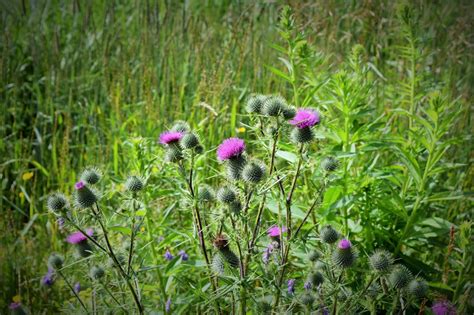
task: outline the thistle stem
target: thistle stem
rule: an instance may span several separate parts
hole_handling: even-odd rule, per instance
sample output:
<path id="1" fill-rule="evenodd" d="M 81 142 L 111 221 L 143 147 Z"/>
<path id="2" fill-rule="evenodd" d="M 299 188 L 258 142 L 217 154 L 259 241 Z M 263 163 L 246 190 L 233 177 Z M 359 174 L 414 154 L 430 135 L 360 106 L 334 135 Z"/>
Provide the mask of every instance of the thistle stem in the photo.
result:
<path id="1" fill-rule="evenodd" d="M 61 271 L 62 270 L 57 270 L 58 273 L 63 279 L 66 283 L 69 288 L 72 292 L 81 305 L 83 309 L 84 309 L 87 314 L 89 314 L 89 312 L 87 308 L 80 297 L 79 296 L 74 289 L 70 283 Z"/>
<path id="2" fill-rule="evenodd" d="M 135 223 L 136 219 L 135 215 L 136 211 L 135 194 L 134 192 L 133 198 L 133 202 L 132 200 L 133 205 L 132 220 L 132 224 L 130 240 L 130 245 L 128 259 L 128 263 L 127 274 L 130 275 L 133 256 L 134 247 L 135 231 Z"/>

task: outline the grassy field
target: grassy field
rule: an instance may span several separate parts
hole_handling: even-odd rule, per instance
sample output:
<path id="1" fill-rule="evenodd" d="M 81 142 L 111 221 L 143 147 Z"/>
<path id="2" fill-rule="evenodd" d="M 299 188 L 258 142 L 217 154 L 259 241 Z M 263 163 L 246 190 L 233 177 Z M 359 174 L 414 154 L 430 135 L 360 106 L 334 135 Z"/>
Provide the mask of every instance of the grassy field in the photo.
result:
<path id="1" fill-rule="evenodd" d="M 215 149 L 226 137 L 237 136 L 246 140 L 248 152 L 267 162 L 273 138 L 259 135 L 260 122 L 244 110 L 251 93 L 280 94 L 297 107 L 314 107 L 322 114 L 321 127 L 304 155 L 305 169 L 295 176 L 294 221 L 301 222 L 309 202 L 320 190 L 320 162 L 327 154 L 339 157 L 341 166 L 313 216 L 301 229 L 306 238 L 296 241 L 289 271 L 295 279 L 303 279 L 303 256 L 312 248 L 322 225 L 331 223 L 357 244 L 360 258 L 381 247 L 389 251 L 415 274 L 427 280 L 431 296 L 407 311 L 417 312 L 421 304 L 428 309 L 436 299 L 450 299 L 460 314 L 473 312 L 472 271 L 472 115 L 474 19 L 471 1 L 167 1 L 1 1 L 0 76 L 0 157 L 1 206 L 0 235 L 0 313 L 7 313 L 9 303 L 19 300 L 34 314 L 79 313 L 83 311 L 63 280 L 48 288 L 40 284 L 52 251 L 66 256 L 68 278 L 85 286 L 80 295 L 101 313 L 126 311 L 112 308 L 116 296 L 128 297 L 125 310 L 135 312 L 123 280 L 109 272 L 104 287 L 89 285 L 83 280 L 92 264 L 108 265 L 106 256 L 75 260 L 70 246 L 63 241 L 72 229 L 60 229 L 56 216 L 46 208 L 47 195 L 58 190 L 70 195 L 83 167 L 98 166 L 103 173 L 102 198 L 114 246 L 128 248 L 129 225 L 136 216 L 128 214 L 129 200 L 123 191 L 124 181 L 130 173 L 146 177 L 147 187 L 141 199 L 144 211 L 138 225 L 135 263 L 146 313 L 165 311 L 167 299 L 172 299 L 174 313 L 207 313 L 216 302 L 227 312 L 245 307 L 234 300 L 242 285 L 229 279 L 220 280 L 221 293 L 212 292 L 190 208 L 178 168 L 163 161 L 165 152 L 156 139 L 177 120 L 186 120 L 198 134 L 205 152 L 195 160 L 196 184 L 225 185 L 222 167 L 215 157 Z M 276 282 L 260 270 L 255 259 L 248 286 L 257 288 L 246 306 L 249 313 L 260 314 L 258 300 L 271 296 Z M 277 184 L 270 185 L 262 226 L 288 220 Z M 283 139 L 276 155 L 277 176 L 293 176 L 299 150 Z M 217 206 L 203 210 L 209 246 L 221 219 Z M 185 250 L 190 256 L 189 263 L 162 258 L 166 250 Z M 279 17 L 285 3 L 294 10 L 294 24 Z M 367 259 L 347 277 L 350 286 L 357 282 L 357 273 L 368 266 Z M 293 299 L 282 296 L 281 307 L 278 312 L 295 308 Z M 256 199 L 248 212 L 253 222 L 259 204 Z M 93 223 L 88 215 L 77 218 L 85 228 Z M 283 181 L 283 191 L 293 185 Z"/>

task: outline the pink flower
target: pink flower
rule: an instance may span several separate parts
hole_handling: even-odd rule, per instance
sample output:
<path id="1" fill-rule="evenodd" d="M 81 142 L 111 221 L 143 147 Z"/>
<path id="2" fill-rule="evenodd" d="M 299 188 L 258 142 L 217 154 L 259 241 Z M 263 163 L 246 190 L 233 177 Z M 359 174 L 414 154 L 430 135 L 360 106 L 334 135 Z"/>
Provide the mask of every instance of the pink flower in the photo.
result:
<path id="1" fill-rule="evenodd" d="M 160 135 L 159 140 L 161 144 L 168 144 L 178 142 L 183 137 L 183 133 L 178 131 L 168 131 L 164 132 Z"/>
<path id="2" fill-rule="evenodd" d="M 432 310 L 435 315 L 456 315 L 456 308 L 448 301 L 438 301 L 432 306 Z"/>
<path id="3" fill-rule="evenodd" d="M 66 238 L 67 242 L 71 244 L 77 244 L 83 242 L 87 240 L 87 236 L 82 233 L 83 232 L 78 231 L 71 234 Z M 93 234 L 93 229 L 90 228 L 86 230 L 86 233 L 90 238 Z"/>
<path id="4" fill-rule="evenodd" d="M 281 228 L 275 225 L 271 227 L 267 230 L 267 232 L 269 237 L 278 237 L 283 233 L 287 231 L 286 227 L 283 227 Z"/>
<path id="5" fill-rule="evenodd" d="M 85 185 L 84 181 L 81 180 L 75 184 L 75 189 L 78 190 L 79 190 L 85 187 Z"/>
<path id="6" fill-rule="evenodd" d="M 219 145 L 219 146 L 217 150 L 217 156 L 219 160 L 223 161 L 242 154 L 245 149 L 245 144 L 243 140 L 238 138 L 229 138 L 225 140 Z"/>
<path id="7" fill-rule="evenodd" d="M 339 242 L 338 247 L 338 248 L 343 250 L 351 248 L 352 245 L 350 241 L 346 239 L 343 239 Z"/>
<path id="8" fill-rule="evenodd" d="M 311 109 L 298 109 L 297 113 L 293 119 L 289 121 L 289 123 L 301 129 L 314 126 L 320 122 L 320 118 L 319 113 Z"/>

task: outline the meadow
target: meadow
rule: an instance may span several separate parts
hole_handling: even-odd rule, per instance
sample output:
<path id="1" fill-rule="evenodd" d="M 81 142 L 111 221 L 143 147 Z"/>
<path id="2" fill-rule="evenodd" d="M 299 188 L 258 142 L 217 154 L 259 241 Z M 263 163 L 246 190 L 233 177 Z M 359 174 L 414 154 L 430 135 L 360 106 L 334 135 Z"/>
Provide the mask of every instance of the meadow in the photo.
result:
<path id="1" fill-rule="evenodd" d="M 472 222 L 473 207 L 472 128 L 474 16 L 473 1 L 252 1 L 210 0 L 96 1 L 0 1 L 0 98 L 1 102 L 0 129 L 0 314 L 33 314 L 470 314 L 474 313 Z"/>

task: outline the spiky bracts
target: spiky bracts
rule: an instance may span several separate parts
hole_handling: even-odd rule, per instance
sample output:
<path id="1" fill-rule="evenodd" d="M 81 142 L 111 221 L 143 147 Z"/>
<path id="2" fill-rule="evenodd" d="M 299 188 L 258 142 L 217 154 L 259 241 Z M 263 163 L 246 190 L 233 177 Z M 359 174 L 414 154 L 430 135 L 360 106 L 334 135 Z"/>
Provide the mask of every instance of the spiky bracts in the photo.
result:
<path id="1" fill-rule="evenodd" d="M 413 278 L 412 274 L 408 268 L 402 265 L 395 265 L 393 269 L 389 276 L 389 280 L 393 288 L 397 289 L 401 289 L 407 286 L 412 279 Z"/>
<path id="2" fill-rule="evenodd" d="M 324 171 L 328 172 L 332 172 L 336 170 L 339 166 L 339 161 L 335 158 L 331 156 L 324 158 L 322 162 L 321 163 L 321 167 Z"/>
<path id="3" fill-rule="evenodd" d="M 61 269 L 63 265 L 64 261 L 63 257 L 57 254 L 53 253 L 48 259 L 48 266 L 53 269 L 55 270 L 57 269 Z"/>
<path id="4" fill-rule="evenodd" d="M 419 279 L 413 279 L 408 285 L 408 291 L 413 297 L 417 299 L 421 299 L 427 296 L 428 290 L 428 285 L 425 280 L 421 279 L 417 278 Z"/>
<path id="5" fill-rule="evenodd" d="M 242 175 L 242 173 L 247 163 L 247 159 L 246 159 L 245 155 L 238 155 L 227 159 L 226 164 L 226 168 L 227 174 L 229 179 L 235 181 L 241 179 Z"/>
<path id="6" fill-rule="evenodd" d="M 213 242 L 214 247 L 217 249 L 217 254 L 213 257 L 220 256 L 220 258 L 213 258 L 213 265 L 216 264 L 218 265 L 215 267 L 222 265 L 223 261 L 229 265 L 230 267 L 235 268 L 239 266 L 239 260 L 237 256 L 230 248 L 228 238 L 222 234 L 218 234 L 215 238 Z"/>
<path id="7" fill-rule="evenodd" d="M 67 209 L 68 205 L 68 201 L 66 197 L 61 193 L 53 193 L 48 197 L 47 202 L 47 206 L 50 211 L 57 215 L 61 214 Z"/>
<path id="8" fill-rule="evenodd" d="M 346 239 L 342 239 L 338 244 L 337 248 L 334 251 L 332 255 L 332 259 L 333 263 L 339 267 L 343 268 L 347 268 L 352 266 L 356 260 L 357 256 L 352 247 L 352 245 L 350 241 Z"/>
<path id="9" fill-rule="evenodd" d="M 216 197 L 216 195 L 215 190 L 210 186 L 205 184 L 198 186 L 198 200 L 202 202 L 209 202 L 213 201 Z"/>
<path id="10" fill-rule="evenodd" d="M 142 178 L 133 175 L 128 177 L 125 183 L 125 186 L 126 190 L 131 192 L 134 193 L 141 191 L 144 187 L 144 181 Z"/>
<path id="11" fill-rule="evenodd" d="M 266 98 L 262 108 L 262 114 L 266 115 L 267 116 L 276 117 L 283 114 L 283 112 L 288 106 L 286 100 L 282 97 L 277 95 L 273 95 Z"/>
<path id="12" fill-rule="evenodd" d="M 323 227 L 320 232 L 320 237 L 322 242 L 330 244 L 334 243 L 337 241 L 339 237 L 339 233 L 330 225 L 327 225 Z"/>
<path id="13" fill-rule="evenodd" d="M 82 173 L 80 179 L 81 177 L 81 180 L 90 185 L 94 185 L 98 183 L 100 180 L 102 176 L 102 174 L 100 170 L 99 169 L 94 167 L 89 167 L 91 168 L 86 168 Z"/>
<path id="14" fill-rule="evenodd" d="M 80 208 L 87 208 L 91 207 L 97 202 L 98 198 L 97 194 L 93 189 L 89 188 L 85 182 L 81 180 L 75 184 L 75 196 L 74 194 L 75 202 L 76 206 Z"/>
<path id="15" fill-rule="evenodd" d="M 268 97 L 264 95 L 260 94 L 254 94 L 256 95 L 252 95 L 248 98 L 246 108 L 247 112 L 252 113 L 260 114 L 262 113 L 262 109 L 265 102 Z"/>
<path id="16" fill-rule="evenodd" d="M 90 270 L 90 275 L 91 279 L 96 280 L 98 280 L 105 276 L 105 271 L 102 267 L 98 266 L 93 266 Z"/>
<path id="17" fill-rule="evenodd" d="M 257 160 L 254 160 L 245 165 L 242 171 L 242 179 L 247 182 L 252 184 L 256 184 L 260 182 L 265 176 L 266 169 L 263 163 Z"/>
<path id="18" fill-rule="evenodd" d="M 376 273 L 380 273 L 381 274 L 389 272 L 391 269 L 394 261 L 392 255 L 388 251 L 384 250 L 377 250 L 369 257 L 369 261 L 371 266 Z"/>
<path id="19" fill-rule="evenodd" d="M 222 203 L 226 204 L 230 204 L 236 200 L 237 199 L 237 195 L 236 191 L 232 188 L 226 186 L 221 188 L 220 188 L 217 193 L 217 199 Z"/>

